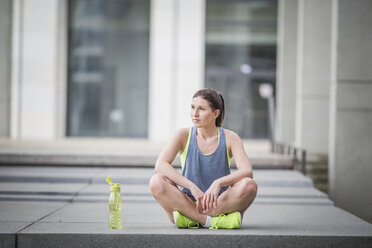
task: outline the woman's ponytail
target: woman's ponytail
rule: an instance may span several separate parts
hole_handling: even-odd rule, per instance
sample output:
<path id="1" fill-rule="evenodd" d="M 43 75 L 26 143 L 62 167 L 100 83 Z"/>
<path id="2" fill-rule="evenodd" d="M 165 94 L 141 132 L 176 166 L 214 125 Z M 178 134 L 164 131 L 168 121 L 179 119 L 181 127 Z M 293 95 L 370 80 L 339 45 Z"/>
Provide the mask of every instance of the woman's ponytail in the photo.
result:
<path id="1" fill-rule="evenodd" d="M 225 108 L 224 99 L 221 93 L 218 93 L 221 100 L 220 112 L 219 116 L 216 119 L 216 125 L 217 127 L 221 127 L 222 126 L 225 114 Z"/>

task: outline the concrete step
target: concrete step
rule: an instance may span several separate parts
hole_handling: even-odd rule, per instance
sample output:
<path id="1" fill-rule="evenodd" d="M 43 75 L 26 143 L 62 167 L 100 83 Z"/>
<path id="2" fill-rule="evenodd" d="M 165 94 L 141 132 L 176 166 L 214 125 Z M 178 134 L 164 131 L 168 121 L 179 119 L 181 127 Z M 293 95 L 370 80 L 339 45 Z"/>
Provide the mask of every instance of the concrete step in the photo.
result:
<path id="1" fill-rule="evenodd" d="M 57 166 L 79 166 L 100 167 L 104 166 L 127 167 L 154 167 L 158 156 L 158 154 L 100 154 L 84 153 L 80 152 L 75 154 L 71 153 L 51 152 L 8 152 L 0 151 L 0 165 L 28 165 L 32 166 L 36 165 Z M 294 169 L 295 160 L 291 157 L 285 155 L 265 153 L 267 154 L 253 154 L 248 157 L 254 168 L 261 169 Z M 180 160 L 178 155 L 173 162 L 174 166 L 180 168 Z M 231 168 L 236 168 L 234 159 L 231 160 Z"/>
<path id="2" fill-rule="evenodd" d="M 328 191 L 328 157 L 326 156 L 314 156 L 313 154 L 313 157 L 309 159 L 308 163 L 307 164 L 307 176 L 312 179 L 313 183 L 314 183 L 314 187 L 323 192 L 327 193 Z"/>
<path id="3" fill-rule="evenodd" d="M 15 167 L 0 167 L 0 182 L 7 183 L 48 183 L 52 184 L 56 183 L 61 184 L 108 184 L 105 180 L 108 174 L 112 175 L 113 180 L 119 183 L 129 185 L 147 185 L 151 176 L 153 175 L 153 169 L 141 168 L 108 168 L 104 170 L 98 167 L 94 168 L 64 167 L 46 167 L 45 169 L 42 167 L 33 167 L 17 166 Z M 255 170 L 254 177 L 258 184 L 265 187 L 313 187 L 313 184 L 310 178 L 304 177 L 300 172 L 289 170 L 268 170 Z M 234 172 L 235 168 L 230 171 Z M 182 172 L 179 168 L 178 172 Z M 105 174 L 101 172 L 105 170 Z M 267 173 L 262 174 L 263 171 Z"/>
<path id="4" fill-rule="evenodd" d="M 33 166 L 38 165 L 51 166 L 76 166 L 99 167 L 107 166 L 110 167 L 146 167 L 153 168 L 158 156 L 167 143 L 165 142 L 157 142 L 144 139 L 120 139 L 98 138 L 71 138 L 49 141 L 26 141 L 28 140 L 20 141 L 0 138 L 0 165 L 26 165 Z M 270 144 L 268 140 L 243 140 L 243 144 L 250 160 L 254 168 L 273 169 L 293 169 L 295 161 L 292 158 L 285 155 L 273 154 L 269 152 L 270 148 Z M 180 168 L 180 160 L 178 155 L 172 164 Z M 231 166 L 235 168 L 235 162 L 233 158 Z"/>
<path id="5" fill-rule="evenodd" d="M 328 182 L 328 174 L 307 174 L 307 176 L 313 180 L 314 184 L 321 183 L 327 184 Z"/>
<path id="6" fill-rule="evenodd" d="M 314 183 L 314 187 L 319 190 L 327 194 L 328 194 L 328 183 Z"/>
<path id="7" fill-rule="evenodd" d="M 328 174 L 328 165 L 326 164 L 308 164 L 306 165 L 307 169 L 307 173 L 312 174 Z"/>

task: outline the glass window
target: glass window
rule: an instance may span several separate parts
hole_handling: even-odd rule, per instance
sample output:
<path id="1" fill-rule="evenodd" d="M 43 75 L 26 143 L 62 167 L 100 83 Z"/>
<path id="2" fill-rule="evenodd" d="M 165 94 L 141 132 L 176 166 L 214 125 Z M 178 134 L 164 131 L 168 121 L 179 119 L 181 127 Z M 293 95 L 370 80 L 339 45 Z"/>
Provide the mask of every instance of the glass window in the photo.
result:
<path id="1" fill-rule="evenodd" d="M 149 40 L 150 0 L 69 0 L 69 33 L 68 66 L 68 112 L 67 135 L 72 136 L 142 137 L 147 137 L 148 115 L 148 82 Z"/>
<path id="2" fill-rule="evenodd" d="M 267 100 L 261 98 L 258 91 L 260 83 L 267 83 L 272 84 L 275 90 L 276 70 L 277 15 L 277 1 L 261 0 L 236 0 L 232 1 L 222 0 L 208 0 L 206 7 L 206 33 L 205 78 L 206 87 L 210 87 L 219 91 L 224 95 L 226 104 L 226 118 L 223 126 L 234 131 L 244 138 L 259 139 L 268 137 L 268 111 Z"/>

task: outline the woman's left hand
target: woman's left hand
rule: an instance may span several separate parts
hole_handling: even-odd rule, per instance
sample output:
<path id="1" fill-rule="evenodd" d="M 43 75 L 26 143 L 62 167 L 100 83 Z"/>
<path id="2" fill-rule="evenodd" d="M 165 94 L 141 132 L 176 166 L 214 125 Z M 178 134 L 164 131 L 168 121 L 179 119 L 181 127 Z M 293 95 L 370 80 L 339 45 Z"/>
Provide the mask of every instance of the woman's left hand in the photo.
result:
<path id="1" fill-rule="evenodd" d="M 211 185 L 208 190 L 204 193 L 204 196 L 202 202 L 203 209 L 206 210 L 212 209 L 215 207 L 217 207 L 217 200 L 219 192 L 221 187 L 219 182 L 217 181 L 219 180 L 215 180 Z"/>

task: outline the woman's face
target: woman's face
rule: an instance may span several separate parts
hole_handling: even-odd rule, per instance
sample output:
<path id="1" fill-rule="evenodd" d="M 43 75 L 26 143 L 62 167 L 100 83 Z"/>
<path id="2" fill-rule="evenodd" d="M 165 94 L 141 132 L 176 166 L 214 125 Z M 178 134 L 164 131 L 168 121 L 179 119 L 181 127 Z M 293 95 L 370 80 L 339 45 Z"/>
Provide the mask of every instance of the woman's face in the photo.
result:
<path id="1" fill-rule="evenodd" d="M 220 111 L 218 110 L 213 111 L 213 110 L 210 106 L 208 101 L 199 96 L 192 99 L 190 115 L 194 126 L 197 127 L 204 127 L 212 125 L 215 125 L 215 120 L 218 116 Z"/>

